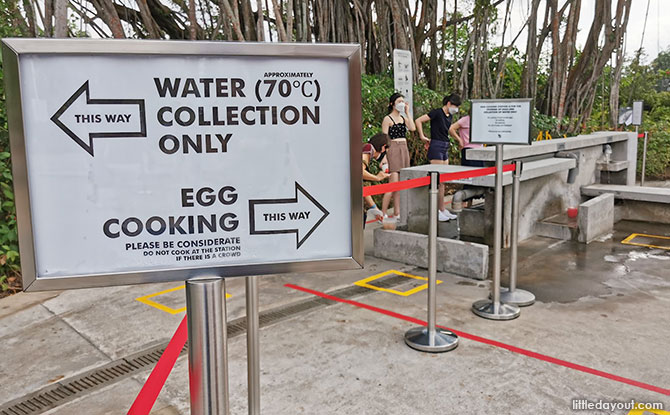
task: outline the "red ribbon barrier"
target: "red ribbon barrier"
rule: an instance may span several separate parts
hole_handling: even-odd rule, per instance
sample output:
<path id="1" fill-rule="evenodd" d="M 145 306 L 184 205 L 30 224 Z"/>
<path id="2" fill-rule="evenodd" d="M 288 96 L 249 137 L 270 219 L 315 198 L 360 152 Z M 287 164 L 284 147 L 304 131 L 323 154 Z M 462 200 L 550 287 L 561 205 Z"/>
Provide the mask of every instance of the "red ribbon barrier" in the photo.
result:
<path id="1" fill-rule="evenodd" d="M 149 415 L 154 404 L 158 396 L 177 360 L 187 340 L 188 335 L 187 330 L 187 320 L 185 315 L 184 317 L 158 362 L 152 371 L 137 397 L 128 412 L 128 415 Z"/>
<path id="2" fill-rule="evenodd" d="M 364 187 L 363 192 L 363 197 L 404 190 L 425 186 L 430 183 L 430 178 L 427 176 L 419 178 L 396 182 Z M 444 173 L 440 175 L 440 182 L 451 181 L 484 176 L 496 173 L 496 167 L 483 168 L 450 173 Z M 503 172 L 514 171 L 514 164 L 508 164 L 503 166 Z"/>
<path id="3" fill-rule="evenodd" d="M 638 136 L 636 137 L 640 138 L 644 138 L 644 133 L 638 133 Z"/>

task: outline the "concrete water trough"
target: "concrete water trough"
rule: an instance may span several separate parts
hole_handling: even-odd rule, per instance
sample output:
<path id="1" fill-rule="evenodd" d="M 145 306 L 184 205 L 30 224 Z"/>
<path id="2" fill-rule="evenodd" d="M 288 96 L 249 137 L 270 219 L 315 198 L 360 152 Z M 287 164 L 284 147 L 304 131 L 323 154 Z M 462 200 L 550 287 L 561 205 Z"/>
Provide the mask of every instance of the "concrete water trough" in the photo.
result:
<path id="1" fill-rule="evenodd" d="M 598 132 L 593 134 L 536 142 L 529 146 L 510 145 L 504 146 L 503 159 L 506 164 L 516 160 L 523 161 L 520 189 L 519 241 L 535 235 L 574 240 L 587 243 L 611 231 L 614 222 L 622 218 L 634 220 L 634 213 L 620 209 L 616 215 L 614 199 L 623 199 L 624 191 L 610 192 L 589 186 L 604 184 L 615 185 L 628 189 L 635 185 L 635 171 L 637 152 L 637 142 L 634 133 L 618 132 Z M 454 194 L 453 202 L 458 219 L 440 225 L 438 243 L 441 253 L 438 262 L 444 266 L 458 262 L 461 266 L 450 266 L 449 271 L 460 275 L 478 279 L 486 278 L 488 270 L 488 247 L 492 246 L 494 206 L 494 175 L 453 181 L 467 186 L 468 194 Z M 375 256 L 392 259 L 419 266 L 425 266 L 425 259 L 415 252 L 427 233 L 428 215 L 428 194 L 426 188 L 417 188 L 400 192 L 400 217 L 398 231 L 375 231 Z M 511 227 L 511 194 L 512 172 L 505 172 L 503 176 L 503 247 L 508 247 Z M 406 180 L 424 176 L 431 171 L 446 173 L 470 170 L 474 167 L 443 165 L 423 165 L 400 170 L 400 180 Z M 484 161 L 487 166 L 492 166 L 495 158 L 495 147 L 467 149 L 469 159 Z M 484 203 L 475 207 L 461 208 L 461 200 L 474 194 L 484 199 Z M 655 211 L 641 219 L 654 221 L 649 217 L 670 219 L 670 215 Z M 577 208 L 578 216 L 572 219 L 567 217 L 567 208 Z M 614 197 L 600 194 L 613 193 Z M 633 200 L 631 196 L 626 199 L 629 203 Z M 662 210 L 670 206 L 664 204 Z"/>

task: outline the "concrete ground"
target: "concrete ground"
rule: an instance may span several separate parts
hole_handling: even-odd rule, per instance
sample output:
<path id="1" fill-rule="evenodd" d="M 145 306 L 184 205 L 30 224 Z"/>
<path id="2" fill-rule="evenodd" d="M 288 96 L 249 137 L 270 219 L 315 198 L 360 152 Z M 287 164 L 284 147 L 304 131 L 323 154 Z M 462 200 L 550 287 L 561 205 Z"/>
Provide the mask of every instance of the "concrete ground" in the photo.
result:
<path id="1" fill-rule="evenodd" d="M 407 296 L 370 289 L 353 298 L 350 303 L 334 302 L 265 327 L 260 331 L 262 404 L 263 414 L 534 414 L 605 413 L 626 414 L 630 411 L 572 411 L 572 400 L 660 403 L 670 412 L 670 250 L 621 244 L 632 232 L 670 237 L 670 226 L 619 221 L 613 233 L 587 245 L 536 237 L 520 244 L 519 287 L 535 292 L 538 301 L 513 321 L 490 321 L 477 317 L 469 310 L 472 302 L 489 296 L 489 282 L 471 280 L 444 273 L 439 273 L 437 322 L 461 333 L 459 348 L 444 354 L 421 353 L 408 348 L 403 341 L 404 332 L 416 324 L 406 319 L 426 319 L 426 290 Z M 149 298 L 164 307 L 155 308 L 135 299 L 180 286 L 172 283 L 41 293 L 22 293 L 0 300 L 0 348 L 3 352 L 0 373 L 0 415 L 4 403 L 20 398 L 45 386 L 169 340 L 185 312 L 167 313 L 184 307 L 184 291 L 179 289 Z M 323 293 L 350 286 L 356 281 L 390 270 L 426 277 L 426 270 L 367 256 L 364 269 L 355 271 L 264 276 L 260 278 L 260 309 L 269 310 L 310 298 L 313 294 L 284 286 L 288 283 Z M 44 412 L 50 414 L 125 414 L 149 374 L 149 369 Z M 187 359 L 180 357 L 151 413 L 164 415 L 189 413 Z M 246 373 L 246 339 L 244 335 L 229 340 L 231 414 L 247 414 Z M 245 315 L 244 279 L 227 280 L 229 321 Z M 422 285 L 422 281 L 410 278 L 392 289 L 401 292 Z M 366 230 L 366 251 L 371 252 L 371 227 Z"/>

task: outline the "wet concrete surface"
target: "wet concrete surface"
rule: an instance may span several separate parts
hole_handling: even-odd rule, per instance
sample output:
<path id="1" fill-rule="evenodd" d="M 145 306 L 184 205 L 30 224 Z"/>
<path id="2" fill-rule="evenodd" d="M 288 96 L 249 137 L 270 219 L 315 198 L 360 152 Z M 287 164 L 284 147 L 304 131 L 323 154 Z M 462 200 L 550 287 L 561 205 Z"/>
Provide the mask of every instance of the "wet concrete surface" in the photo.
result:
<path id="1" fill-rule="evenodd" d="M 301 314 L 261 329 L 261 402 L 264 414 L 280 415 L 309 414 L 514 414 L 571 414 L 571 399 L 661 402 L 670 410 L 670 390 L 660 393 L 552 363 L 465 337 L 455 351 L 442 354 L 419 353 L 405 346 L 402 335 L 415 324 L 397 318 L 401 315 L 426 320 L 426 291 L 404 296 L 374 290 L 355 298 L 356 302 L 400 314 L 385 314 L 350 304 L 334 303 L 326 307 Z M 667 340 L 670 336 L 670 251 L 620 244 L 633 232 L 670 237 L 670 226 L 633 222 L 618 222 L 613 233 L 589 244 L 536 237 L 522 241 L 519 247 L 519 286 L 537 294 L 537 304 L 522 309 L 520 318 L 502 323 L 479 318 L 470 311 L 473 302 L 489 296 L 490 281 L 478 281 L 438 272 L 437 301 L 437 323 L 457 330 L 663 388 L 669 388 Z M 0 404 L 37 390 L 55 379 L 65 378 L 169 339 L 185 313 L 169 314 L 139 302 L 135 298 L 176 287 L 177 283 L 156 284 L 66 291 L 49 295 L 24 293 L 0 300 L 0 350 L 13 350 L 10 362 L 0 368 Z M 425 278 L 427 270 L 367 256 L 364 270 L 262 276 L 259 284 L 261 311 L 314 297 L 286 286 L 286 282 L 322 292 L 350 286 L 358 280 L 393 269 Z M 149 374 L 148 370 L 47 411 L 52 415 L 125 413 Z M 181 356 L 154 406 L 154 414 L 189 414 L 187 359 Z M 230 339 L 231 414 L 246 414 L 246 345 L 244 335 Z M 227 281 L 229 320 L 244 315 L 244 278 L 234 278 Z M 153 299 L 175 309 L 184 306 L 183 289 Z M 402 293 L 424 282 L 410 278 L 396 289 Z M 366 251 L 371 241 L 371 225 L 366 232 Z M 503 268 L 508 266 L 508 251 L 503 251 Z M 603 412 L 579 411 L 588 415 Z"/>
<path id="2" fill-rule="evenodd" d="M 616 224 L 612 234 L 603 236 L 587 245 L 574 241 L 565 241 L 539 237 L 533 237 L 522 242 L 519 247 L 518 278 L 517 287 L 530 290 L 535 294 L 538 301 L 568 303 L 587 297 L 601 298 L 615 296 L 623 296 L 646 289 L 670 289 L 670 250 L 656 249 L 622 244 L 621 241 L 633 233 L 639 233 L 662 236 L 670 236 L 670 225 L 652 224 L 643 222 L 621 221 Z M 503 250 L 503 286 L 507 285 L 508 278 L 509 250 Z"/>

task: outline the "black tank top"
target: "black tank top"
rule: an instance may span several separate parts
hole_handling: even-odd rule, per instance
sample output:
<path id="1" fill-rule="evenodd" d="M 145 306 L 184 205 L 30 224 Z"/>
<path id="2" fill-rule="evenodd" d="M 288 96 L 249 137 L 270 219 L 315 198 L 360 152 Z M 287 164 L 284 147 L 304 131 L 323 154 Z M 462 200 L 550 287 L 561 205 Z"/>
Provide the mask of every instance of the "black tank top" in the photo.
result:
<path id="1" fill-rule="evenodd" d="M 400 116 L 403 120 L 401 124 L 396 123 L 390 115 L 387 116 L 393 121 L 393 125 L 389 127 L 388 134 L 391 139 L 397 139 L 406 138 L 407 128 L 405 122 L 404 117 Z"/>

